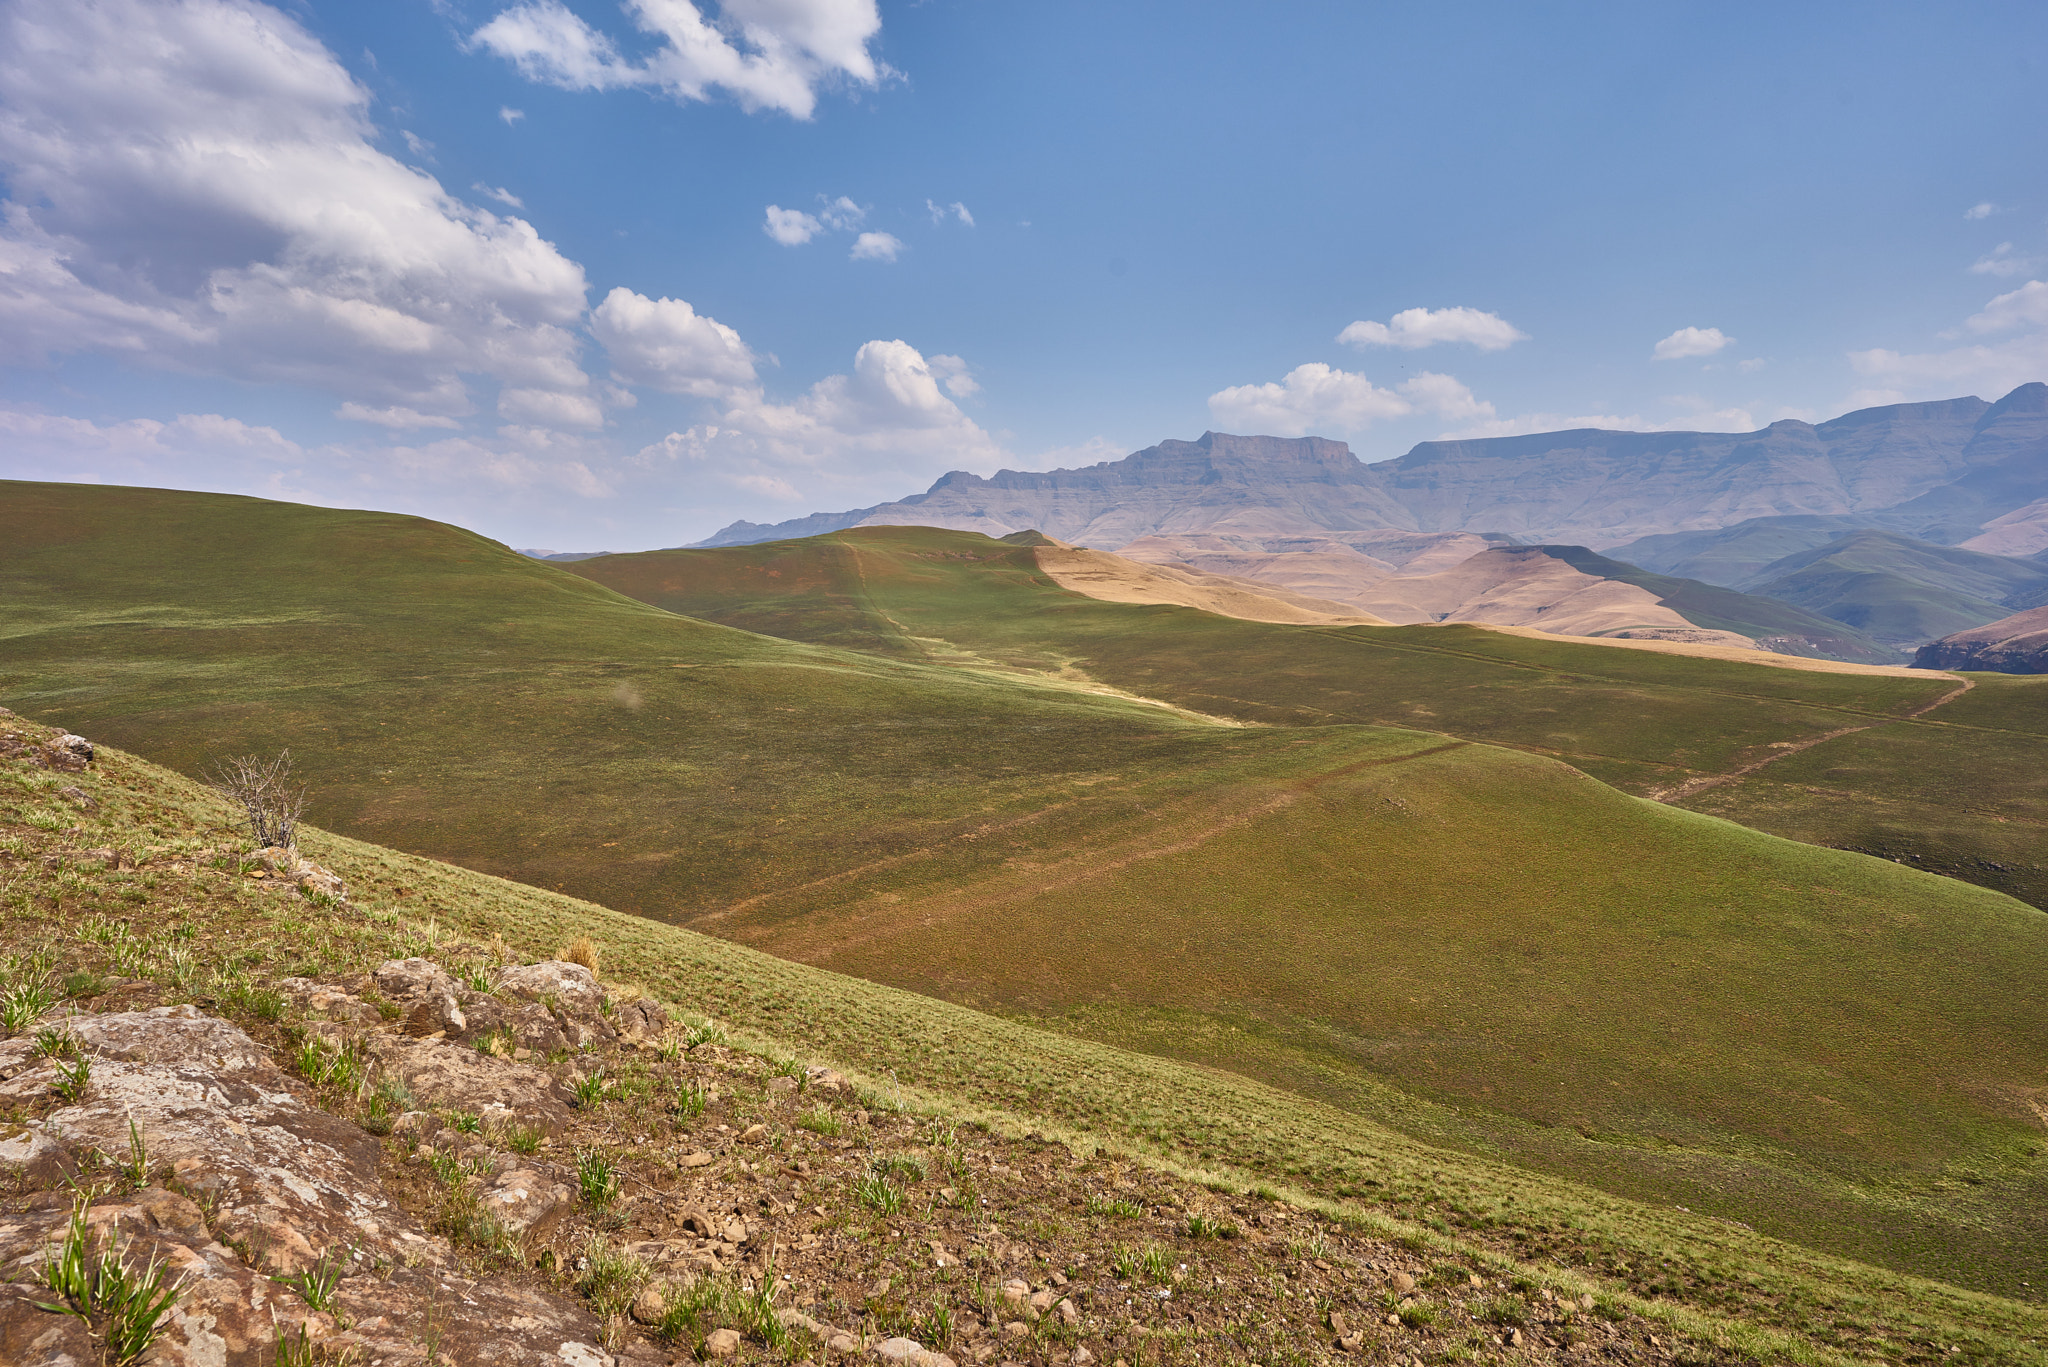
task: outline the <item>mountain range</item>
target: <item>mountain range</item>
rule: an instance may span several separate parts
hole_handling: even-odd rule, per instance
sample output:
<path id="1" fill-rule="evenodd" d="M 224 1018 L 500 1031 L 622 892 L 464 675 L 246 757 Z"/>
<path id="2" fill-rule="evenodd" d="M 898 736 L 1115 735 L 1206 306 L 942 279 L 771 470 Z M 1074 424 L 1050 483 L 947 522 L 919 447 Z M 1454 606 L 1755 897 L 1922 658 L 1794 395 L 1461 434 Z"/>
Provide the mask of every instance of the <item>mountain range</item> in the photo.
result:
<path id="1" fill-rule="evenodd" d="M 699 545 L 707 548 L 797 538 L 860 526 L 923 525 L 1003 536 L 1028 529 L 1151 564 L 1275 585 L 1393 622 L 1476 621 L 1576 635 L 1665 636 L 1864 661 L 1890 660 L 1929 640 L 2048 601 L 2048 563 L 2025 558 L 2048 552 L 2048 384 L 2030 383 L 1992 404 L 1974 397 L 1863 409 L 1817 425 L 1786 419 L 1752 433 L 1576 431 L 1421 444 L 1400 458 L 1367 466 L 1335 440 L 1205 433 L 1197 442 L 1170 441 L 1086 469 L 946 475 L 922 496 L 768 525 L 738 521 Z"/>

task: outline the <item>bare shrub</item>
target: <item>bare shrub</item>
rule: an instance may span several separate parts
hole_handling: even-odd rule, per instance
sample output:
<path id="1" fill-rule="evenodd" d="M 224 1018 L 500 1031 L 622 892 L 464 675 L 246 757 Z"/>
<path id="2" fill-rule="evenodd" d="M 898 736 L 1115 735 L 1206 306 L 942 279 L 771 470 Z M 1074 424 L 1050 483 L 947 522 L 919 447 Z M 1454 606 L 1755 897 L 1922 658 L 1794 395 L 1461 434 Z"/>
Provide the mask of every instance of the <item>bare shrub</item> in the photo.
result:
<path id="1" fill-rule="evenodd" d="M 288 748 L 267 761 L 251 754 L 222 761 L 210 777 L 211 787 L 243 808 L 256 847 L 293 847 L 297 825 L 307 801 L 307 789 L 296 781 Z"/>

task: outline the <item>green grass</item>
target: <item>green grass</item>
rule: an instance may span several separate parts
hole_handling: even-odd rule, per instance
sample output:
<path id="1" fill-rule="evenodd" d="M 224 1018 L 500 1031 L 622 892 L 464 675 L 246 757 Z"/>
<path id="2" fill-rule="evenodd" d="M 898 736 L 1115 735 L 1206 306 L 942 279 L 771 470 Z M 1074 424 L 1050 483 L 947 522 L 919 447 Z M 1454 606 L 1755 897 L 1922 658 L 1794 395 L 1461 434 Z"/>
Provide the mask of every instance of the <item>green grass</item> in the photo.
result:
<path id="1" fill-rule="evenodd" d="M 451 528 L 412 519 L 191 495 L 15 484 L 0 511 L 0 591 L 9 598 L 0 698 L 195 772 L 212 756 L 291 745 L 315 791 L 313 818 L 461 863 L 1086 1037 L 1270 1079 L 1372 1128 L 1744 1222 L 1821 1247 L 1995 1287 L 2034 1280 L 2043 1168 L 2026 1089 L 2037 1087 L 2045 918 L 1998 895 L 1887 863 L 1787 842 L 1620 792 L 1719 771 L 1779 740 L 1860 725 L 1933 738 L 1915 764 L 1942 763 L 1941 738 L 1982 721 L 1899 719 L 1952 687 L 1946 680 L 1800 672 L 1452 628 L 1308 630 L 1091 601 L 1047 584 L 1024 548 L 963 534 L 885 528 L 790 545 L 582 561 L 645 596 L 819 639 L 779 641 L 682 618 Z M 1100 1112 L 1031 1068 L 991 1103 L 1088 1126 Z M 844 1039 L 841 1053 L 926 1077 L 949 1048 L 905 1022 L 902 1045 Z M 400 875 L 372 893 L 416 920 L 499 931 Z M 1359 1194 L 1386 1178 L 1306 1142 L 1287 1162 Z M 656 955 L 630 974 L 664 984 L 682 970 Z M 718 994 L 670 996 L 733 1020 Z M 24 789 L 22 822 L 47 800 Z"/>
<path id="2" fill-rule="evenodd" d="M 709 551 L 661 551 L 576 562 L 572 571 L 659 606 L 753 630 L 971 670 L 1017 670 L 1082 679 L 1240 721 L 1295 728 L 1351 723 L 1410 726 L 1554 756 L 1634 795 L 1655 794 L 1845 728 L 1876 725 L 1912 735 L 1911 757 L 1829 785 L 1826 802 L 1734 801 L 1717 788 L 1687 804 L 1801 841 L 1901 858 L 2048 907 L 2048 861 L 2020 852 L 2048 846 L 2041 796 L 2048 781 L 2048 678 L 1966 698 L 1916 720 L 1901 720 L 1954 688 L 1944 679 L 1817 673 L 1505 635 L 1473 627 L 1305 628 L 1236 621 L 1186 609 L 1100 603 L 1060 589 L 1038 572 L 1029 546 L 925 528 L 866 528 L 806 540 Z M 1961 807 L 1945 796 L 1906 821 L 1881 818 L 1897 787 L 1970 791 Z M 1753 784 L 1787 771 L 1773 763 Z M 1855 736 L 1822 749 L 1861 744 Z"/>
<path id="3" fill-rule="evenodd" d="M 1419 1253 L 1505 1280 L 1646 1310 L 1757 1361 L 1931 1360 L 1930 1344 L 1956 1344 L 1975 1361 L 2042 1361 L 2048 1318 L 2039 1307 L 1926 1279 L 1984 1280 L 1983 1269 L 1951 1256 L 1896 1273 L 1781 1241 L 1661 1200 L 1645 1204 L 1465 1149 L 1426 1144 L 1361 1114 L 1239 1076 L 1069 1038 L 932 999 L 769 957 L 745 947 L 308 828 L 306 850 L 351 883 L 351 909 L 325 909 L 233 879 L 220 888 L 177 874 L 233 839 L 232 812 L 179 777 L 109 748 L 85 782 L 103 804 L 82 839 L 138 851 L 164 882 L 141 912 L 145 928 L 177 910 L 209 962 L 230 954 L 250 973 L 353 974 L 416 945 L 430 927 L 441 938 L 502 936 L 515 956 L 547 955 L 569 934 L 590 934 L 619 978 L 729 1022 L 737 1044 L 765 1058 L 802 1056 L 896 1091 L 905 1107 L 937 1118 L 939 1130 L 971 1122 L 1066 1143 L 1077 1152 L 1139 1153 L 1223 1191 L 1269 1190 L 1400 1238 Z M 53 876 L 39 859 L 0 863 L 0 947 L 52 946 L 92 924 L 91 907 L 117 876 L 89 863 Z M 31 786 L 0 787 L 0 837 L 35 798 Z"/>

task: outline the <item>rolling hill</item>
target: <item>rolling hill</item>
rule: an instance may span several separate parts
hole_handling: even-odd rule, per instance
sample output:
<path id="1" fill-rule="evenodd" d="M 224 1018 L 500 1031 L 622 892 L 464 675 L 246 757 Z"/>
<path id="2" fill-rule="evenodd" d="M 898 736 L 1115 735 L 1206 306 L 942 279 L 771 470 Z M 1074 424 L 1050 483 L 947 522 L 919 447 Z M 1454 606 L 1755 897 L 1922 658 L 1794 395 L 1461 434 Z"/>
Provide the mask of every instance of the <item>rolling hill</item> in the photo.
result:
<path id="1" fill-rule="evenodd" d="M 1423 1141 L 1726 1217 L 1811 1245 L 1998 1288 L 2037 1280 L 2044 1171 L 2031 1096 L 2046 1019 L 2028 986 L 2048 964 L 2048 917 L 1994 892 L 1876 859 L 1803 845 L 1631 796 L 1587 774 L 1643 786 L 1726 778 L 1753 756 L 1854 727 L 1947 733 L 1910 717 L 1956 692 L 1949 679 L 1752 665 L 1447 627 L 1292 627 L 1082 598 L 1051 585 L 1026 547 L 959 533 L 865 531 L 802 545 L 539 563 L 456 529 L 408 518 L 155 491 L 11 484 L 2 501 L 0 699 L 195 773 L 222 755 L 292 746 L 314 787 L 316 820 L 401 847 L 1101 1039 L 1255 1075 Z M 711 598 L 796 642 L 682 617 L 594 582 L 605 575 Z"/>
<path id="2" fill-rule="evenodd" d="M 1492 1319 L 1518 1295 L 1545 1304 L 1591 1297 L 1590 1337 L 1569 1313 L 1544 1317 L 1563 1351 L 1601 1346 L 1600 1323 L 1643 1314 L 1663 1339 L 1644 1345 L 1654 1359 L 1822 1363 L 2039 1362 L 2048 1339 L 2039 1293 L 2020 1286 L 2013 1298 L 1956 1288 L 1947 1260 L 1903 1274 L 1776 1240 L 1714 1215 L 1629 1199 L 1454 1148 L 1427 1145 L 1359 1114 L 1231 1073 L 1120 1050 L 785 960 L 660 923 L 307 827 L 301 847 L 346 880 L 348 905 L 325 904 L 239 877 L 237 815 L 189 779 L 102 744 L 88 773 L 50 774 L 19 756 L 0 761 L 0 940 L 12 972 L 98 948 L 89 935 L 115 907 L 135 936 L 117 941 L 143 994 L 244 1015 L 268 985 L 288 973 L 351 981 L 384 959 L 425 953 L 458 967 L 549 956 L 568 938 L 588 936 L 603 950 L 608 989 L 621 996 L 644 990 L 701 1020 L 738 1107 L 771 1067 L 830 1064 L 852 1075 L 875 1125 L 926 1138 L 933 1159 L 960 1157 L 952 1145 L 1000 1145 L 1023 1164 L 1013 1184 L 1034 1183 L 1033 1151 L 1075 1165 L 1091 1183 L 1137 1176 L 1151 1202 L 1223 1200 L 1263 1216 L 1243 1241 L 1293 1261 L 1325 1225 L 1333 1245 L 1386 1244 L 1461 1285 L 1481 1272 L 1501 1291 Z M 1031 1240 L 1131 1238 L 1126 1210 L 1074 1210 L 1061 1201 L 1018 1229 Z M 1235 1337 L 1306 1351 L 1322 1329 L 1243 1319 Z M 1435 1357 L 1469 1349 L 1418 1315 L 1388 1333 Z M 926 1275 L 973 1299 L 991 1271 L 979 1263 Z M 67 782 L 92 799 L 92 811 L 52 819 Z M 0 733 L 10 741 L 44 728 L 0 714 Z M 1269 1299 L 1282 1311 L 1300 1280 L 1275 1276 Z M 1205 1297 L 1199 1276 L 1178 1289 L 1185 1299 Z M 126 860 L 106 861 L 86 844 L 126 851 Z M 646 1144 L 619 1134 L 614 1158 Z M 1000 1194 L 993 1170 L 978 1179 Z"/>
<path id="3" fill-rule="evenodd" d="M 1902 646 L 1914 646 L 2048 601 L 2048 566 L 1919 541 L 1880 531 L 1849 532 L 1821 547 L 1789 555 L 1758 570 L 1742 587 L 1751 593 L 1793 604 L 1849 625 L 1873 637 Z"/>

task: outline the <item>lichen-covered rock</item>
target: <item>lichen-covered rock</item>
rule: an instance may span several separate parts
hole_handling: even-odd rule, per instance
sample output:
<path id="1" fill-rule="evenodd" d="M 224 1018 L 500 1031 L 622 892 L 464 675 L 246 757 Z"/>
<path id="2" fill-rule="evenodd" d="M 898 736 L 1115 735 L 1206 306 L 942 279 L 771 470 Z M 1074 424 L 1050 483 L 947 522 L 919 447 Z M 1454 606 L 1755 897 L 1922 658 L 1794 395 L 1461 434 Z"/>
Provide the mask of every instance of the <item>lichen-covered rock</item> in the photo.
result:
<path id="1" fill-rule="evenodd" d="M 483 1191 L 480 1198 L 483 1208 L 510 1233 L 542 1235 L 574 1206 L 574 1194 L 568 1185 L 531 1168 L 516 1168 L 498 1174 Z"/>
<path id="2" fill-rule="evenodd" d="M 509 967 L 500 971 L 495 982 L 496 990 L 530 1001 L 553 1001 L 572 1016 L 597 1015 L 601 1013 L 605 995 L 591 970 L 584 966 L 557 960 L 549 960 L 529 965 Z"/>
<path id="3" fill-rule="evenodd" d="M 558 1134 L 570 1123 L 569 1094 L 558 1080 L 538 1068 L 486 1055 L 471 1046 L 434 1040 L 377 1035 L 370 1045 L 384 1073 L 401 1081 L 417 1102 L 484 1115 L 488 1107 L 499 1107 L 513 1121 L 539 1126 L 548 1135 Z"/>
<path id="4" fill-rule="evenodd" d="M 347 902 L 346 886 L 338 875 L 305 857 L 296 848 L 272 846 L 257 851 L 254 857 L 274 876 L 297 885 L 302 892 L 321 894 L 338 902 Z"/>

